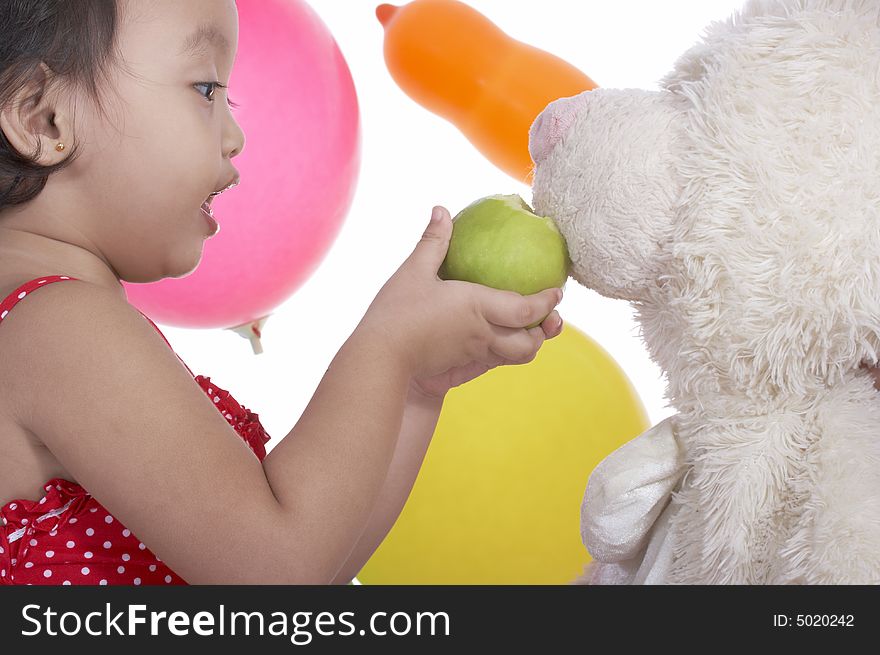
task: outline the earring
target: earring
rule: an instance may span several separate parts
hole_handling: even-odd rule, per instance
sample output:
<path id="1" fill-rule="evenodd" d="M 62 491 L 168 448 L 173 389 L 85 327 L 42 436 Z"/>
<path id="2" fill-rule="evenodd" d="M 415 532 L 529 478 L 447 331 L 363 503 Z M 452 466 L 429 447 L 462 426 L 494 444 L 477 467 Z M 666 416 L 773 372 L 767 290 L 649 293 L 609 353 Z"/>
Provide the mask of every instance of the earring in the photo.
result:
<path id="1" fill-rule="evenodd" d="M 64 145 L 63 143 L 58 143 L 55 147 L 56 151 L 60 151 L 59 152 L 63 151 L 65 146 Z"/>

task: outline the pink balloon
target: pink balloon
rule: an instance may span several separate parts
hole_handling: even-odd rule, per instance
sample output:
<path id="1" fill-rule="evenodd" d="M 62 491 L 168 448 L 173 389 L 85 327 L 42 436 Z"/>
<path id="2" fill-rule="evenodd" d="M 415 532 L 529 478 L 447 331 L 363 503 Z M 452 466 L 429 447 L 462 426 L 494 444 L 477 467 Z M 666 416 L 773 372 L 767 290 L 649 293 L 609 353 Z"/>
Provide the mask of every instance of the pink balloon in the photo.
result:
<path id="1" fill-rule="evenodd" d="M 230 98 L 241 106 L 233 111 L 246 136 L 246 147 L 232 162 L 241 174 L 241 185 L 215 199 L 212 212 L 220 225 L 220 232 L 205 242 L 202 260 L 194 272 L 183 278 L 169 278 L 150 284 L 123 283 L 130 302 L 157 322 L 183 327 L 207 328 L 239 326 L 267 315 L 305 282 L 323 259 L 340 230 L 353 198 L 360 164 L 360 120 L 356 93 L 348 66 L 330 32 L 310 7 L 300 0 L 237 0 L 239 19 L 239 46 L 230 81 Z"/>

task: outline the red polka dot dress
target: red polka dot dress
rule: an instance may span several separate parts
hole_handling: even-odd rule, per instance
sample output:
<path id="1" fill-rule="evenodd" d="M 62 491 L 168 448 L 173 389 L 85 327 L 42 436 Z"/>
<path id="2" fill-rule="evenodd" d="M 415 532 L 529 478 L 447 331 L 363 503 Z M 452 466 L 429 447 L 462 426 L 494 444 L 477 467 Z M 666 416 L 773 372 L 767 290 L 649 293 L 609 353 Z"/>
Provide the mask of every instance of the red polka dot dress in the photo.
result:
<path id="1" fill-rule="evenodd" d="M 188 584 L 166 565 L 141 541 L 82 487 L 74 482 L 54 477 L 45 483 L 43 497 L 36 500 L 13 499 L 0 506 L 0 585 L 183 585 Z M 257 414 L 240 405 L 228 392 L 218 387 L 207 377 L 199 375 L 193 379 L 213 401 L 218 410 L 247 444 L 260 461 L 266 456 L 265 444 L 270 438 L 261 424 Z M 76 278 L 55 275 L 30 280 L 0 302 L 0 325 L 14 305 L 45 284 Z M 167 342 L 161 331 L 148 317 L 144 316 Z"/>

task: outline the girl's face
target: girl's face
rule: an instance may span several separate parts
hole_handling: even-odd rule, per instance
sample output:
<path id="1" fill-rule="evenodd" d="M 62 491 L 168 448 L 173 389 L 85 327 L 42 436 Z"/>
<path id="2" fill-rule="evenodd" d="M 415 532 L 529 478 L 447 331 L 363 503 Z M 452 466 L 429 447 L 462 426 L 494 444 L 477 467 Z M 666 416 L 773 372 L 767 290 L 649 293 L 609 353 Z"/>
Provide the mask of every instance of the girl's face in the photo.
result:
<path id="1" fill-rule="evenodd" d="M 198 265 L 204 242 L 213 233 L 200 208 L 211 193 L 221 189 L 238 177 L 230 159 L 242 151 L 245 138 L 228 105 L 227 90 L 213 83 L 227 85 L 235 57 L 238 35 L 238 16 L 234 0 L 123 0 L 120 4 L 119 49 L 123 62 L 114 72 L 113 110 L 107 112 L 111 124 L 105 119 L 91 121 L 80 137 L 87 140 L 82 158 L 65 172 L 83 190 L 81 200 L 92 208 L 93 228 L 104 254 L 122 280 L 143 282 L 189 274 Z"/>
<path id="2" fill-rule="evenodd" d="M 213 83 L 228 84 L 237 46 L 238 16 L 234 0 L 119 0 L 118 51 L 122 61 L 113 66 L 110 89 L 104 93 L 106 116 L 81 94 L 60 100 L 56 115 L 60 141 L 69 146 L 77 142 L 80 156 L 68 167 L 51 176 L 41 194 L 23 207 L 14 227 L 49 238 L 46 243 L 65 243 L 88 251 L 123 280 L 136 283 L 185 276 L 197 268 L 205 240 L 213 234 L 200 207 L 212 192 L 222 189 L 239 176 L 231 161 L 244 147 L 245 138 L 228 105 L 226 89 Z M 51 140 L 48 151 L 60 158 Z"/>

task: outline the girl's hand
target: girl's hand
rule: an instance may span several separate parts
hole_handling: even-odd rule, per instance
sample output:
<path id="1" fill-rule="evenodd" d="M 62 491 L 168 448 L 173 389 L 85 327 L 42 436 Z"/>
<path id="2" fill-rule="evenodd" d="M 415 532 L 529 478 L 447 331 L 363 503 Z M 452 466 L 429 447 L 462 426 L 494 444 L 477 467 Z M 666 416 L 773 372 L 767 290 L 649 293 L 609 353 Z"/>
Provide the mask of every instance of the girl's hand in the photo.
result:
<path id="1" fill-rule="evenodd" d="M 562 297 L 562 289 L 552 288 L 527 296 L 464 281 L 439 279 L 437 272 L 446 255 L 452 231 L 452 223 L 448 212 L 443 207 L 435 207 L 434 215 L 440 219 L 431 222 L 413 252 L 379 291 L 356 330 L 368 330 L 383 341 L 390 356 L 398 357 L 411 376 L 411 389 L 432 397 L 442 397 L 448 389 L 468 381 L 501 364 L 523 364 L 532 361 L 545 338 L 552 338 L 561 331 L 561 320 L 553 309 Z M 542 324 L 529 330 L 523 328 L 543 318 Z"/>
<path id="2" fill-rule="evenodd" d="M 496 363 L 488 364 L 478 361 L 452 368 L 442 373 L 425 378 L 413 377 L 411 381 L 411 388 L 424 396 L 434 399 L 442 399 L 449 390 L 473 379 L 499 365 L 527 363 L 509 361 L 499 357 Z M 536 341 L 535 352 L 539 349 L 543 341 L 558 336 L 562 330 L 562 319 L 555 309 L 540 325 L 528 331 Z"/>

